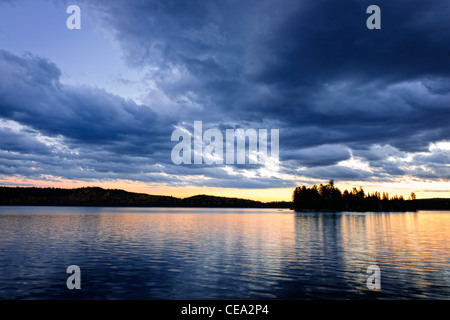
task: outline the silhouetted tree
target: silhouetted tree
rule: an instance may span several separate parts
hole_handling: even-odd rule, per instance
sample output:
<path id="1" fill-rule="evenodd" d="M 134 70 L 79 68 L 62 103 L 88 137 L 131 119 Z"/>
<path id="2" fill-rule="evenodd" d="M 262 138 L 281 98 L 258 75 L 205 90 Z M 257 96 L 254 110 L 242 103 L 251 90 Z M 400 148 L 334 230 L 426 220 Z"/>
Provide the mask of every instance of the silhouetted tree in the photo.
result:
<path id="1" fill-rule="evenodd" d="M 407 203 L 402 197 L 395 196 L 390 199 L 388 194 L 383 192 L 382 197 L 379 192 L 375 192 L 366 194 L 361 186 L 359 189 L 353 188 L 351 192 L 345 190 L 342 194 L 339 189 L 335 187 L 333 179 L 326 184 L 320 184 L 318 188 L 315 184 L 311 189 L 304 186 L 295 188 L 293 195 L 293 206 L 295 210 L 311 210 L 344 211 L 405 211 L 414 209 L 411 203 Z"/>

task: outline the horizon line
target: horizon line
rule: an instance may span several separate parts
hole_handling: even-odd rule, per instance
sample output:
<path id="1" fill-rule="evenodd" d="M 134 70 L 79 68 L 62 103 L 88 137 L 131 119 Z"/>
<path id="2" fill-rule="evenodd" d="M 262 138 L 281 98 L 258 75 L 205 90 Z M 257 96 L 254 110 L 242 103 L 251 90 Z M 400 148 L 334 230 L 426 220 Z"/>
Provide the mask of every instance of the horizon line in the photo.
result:
<path id="1" fill-rule="evenodd" d="M 141 194 L 152 196 L 165 197 L 169 197 L 179 199 L 186 199 L 198 196 L 205 196 L 222 198 L 233 199 L 247 200 L 248 201 L 257 202 L 265 204 L 270 203 L 282 203 L 284 202 L 289 203 L 293 203 L 293 200 L 277 200 L 263 201 L 246 198 L 232 197 L 218 195 L 206 194 L 196 194 L 191 196 L 185 197 L 179 197 L 171 195 L 153 194 L 142 192 L 129 191 L 124 189 L 116 188 L 106 188 L 93 185 L 94 186 L 71 187 L 73 188 L 65 187 L 58 187 L 44 186 L 46 187 L 38 186 L 30 186 L 8 185 L 0 185 L 0 188 L 22 188 L 24 189 L 29 188 L 52 189 L 74 190 L 78 189 L 89 188 L 98 188 L 104 190 L 114 190 L 123 191 L 128 193 Z M 444 199 L 450 199 L 450 197 L 433 197 L 431 198 L 417 198 L 414 200 L 421 200 Z M 375 191 L 381 194 L 385 192 Z M 406 202 L 411 199 L 405 199 Z M 371 193 L 367 193 L 368 196 Z M 343 191 L 348 190 L 347 188 Z M 361 185 L 360 187 L 364 189 Z M 293 187 L 293 192 L 295 189 Z"/>

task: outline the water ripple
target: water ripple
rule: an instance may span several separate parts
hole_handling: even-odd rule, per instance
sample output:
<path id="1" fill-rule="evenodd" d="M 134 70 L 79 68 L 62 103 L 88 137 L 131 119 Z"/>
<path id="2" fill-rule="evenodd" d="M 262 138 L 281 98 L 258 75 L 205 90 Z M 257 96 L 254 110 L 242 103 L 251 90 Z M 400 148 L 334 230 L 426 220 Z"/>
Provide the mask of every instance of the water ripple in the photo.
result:
<path id="1" fill-rule="evenodd" d="M 401 214 L 367 213 L 300 214 L 270 210 L 125 208 L 46 208 L 0 207 L 0 299 L 261 299 L 448 299 L 450 291 L 450 212 L 426 212 Z M 82 290 L 72 292 L 66 288 L 66 267 L 73 264 L 80 266 L 82 273 Z M 371 265 L 378 265 L 381 271 L 381 290 L 374 292 L 367 288 L 367 268 Z"/>

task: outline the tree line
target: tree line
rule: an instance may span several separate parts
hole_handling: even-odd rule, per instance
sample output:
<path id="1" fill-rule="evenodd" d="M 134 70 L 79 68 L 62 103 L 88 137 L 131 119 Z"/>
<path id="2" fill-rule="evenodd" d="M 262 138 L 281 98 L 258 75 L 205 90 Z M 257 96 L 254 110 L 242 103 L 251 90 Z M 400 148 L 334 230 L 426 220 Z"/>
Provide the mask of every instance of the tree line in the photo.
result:
<path id="1" fill-rule="evenodd" d="M 354 188 L 350 191 L 346 190 L 342 192 L 334 185 L 334 181 L 332 179 L 326 184 L 315 185 L 309 188 L 303 186 L 295 188 L 293 195 L 293 204 L 294 210 L 299 211 L 305 210 L 314 211 L 314 210 L 321 211 L 416 211 L 416 195 L 411 193 L 410 199 L 406 200 L 401 196 L 397 196 L 389 197 L 388 193 L 384 193 L 375 192 L 366 194 L 362 187 L 358 189 Z"/>
<path id="2" fill-rule="evenodd" d="M 86 187 L 73 189 L 55 188 L 23 187 L 0 187 L 0 205 L 46 206 L 88 206 L 141 207 L 212 207 L 235 208 L 291 208 L 292 202 L 263 202 L 245 199 L 200 195 L 184 198 L 178 198 L 170 196 L 162 196 L 139 193 L 128 192 L 123 190 L 113 189 L 105 189 L 97 187 Z"/>
<path id="3" fill-rule="evenodd" d="M 362 188 L 354 188 L 350 191 L 345 190 L 342 194 L 334 185 L 334 181 L 330 180 L 328 184 L 315 185 L 309 188 L 304 186 L 296 188 L 293 193 L 293 201 L 263 202 L 245 199 L 200 195 L 190 197 L 182 199 L 170 196 L 162 196 L 136 193 L 115 189 L 104 189 L 96 187 L 88 187 L 73 189 L 25 187 L 0 187 L 0 205 L 51 206 L 106 206 L 129 207 L 213 207 L 236 208 L 290 208 L 299 211 L 303 210 L 316 211 L 402 211 L 425 210 L 450 210 L 450 198 L 416 199 L 413 192 L 407 201 L 401 196 L 391 197 L 386 193 L 375 192 L 367 195 Z"/>

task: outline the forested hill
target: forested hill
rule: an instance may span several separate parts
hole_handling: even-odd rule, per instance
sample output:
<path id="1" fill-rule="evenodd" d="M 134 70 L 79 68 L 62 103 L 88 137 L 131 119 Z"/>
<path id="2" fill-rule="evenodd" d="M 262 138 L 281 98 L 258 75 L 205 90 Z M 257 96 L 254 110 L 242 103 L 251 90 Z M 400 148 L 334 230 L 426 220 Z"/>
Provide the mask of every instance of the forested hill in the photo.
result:
<path id="1" fill-rule="evenodd" d="M 200 195 L 182 199 L 170 196 L 161 196 L 129 192 L 123 190 L 113 189 L 105 189 L 97 187 L 88 187 L 73 189 L 51 188 L 23 187 L 0 187 L 0 205 L 52 206 L 96 206 L 139 207 L 208 207 L 253 208 L 291 208 L 292 202 L 273 202 L 265 203 L 257 201 L 243 199 Z"/>

